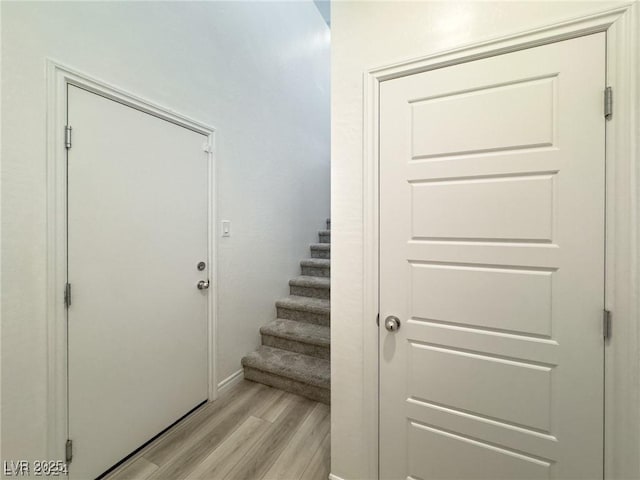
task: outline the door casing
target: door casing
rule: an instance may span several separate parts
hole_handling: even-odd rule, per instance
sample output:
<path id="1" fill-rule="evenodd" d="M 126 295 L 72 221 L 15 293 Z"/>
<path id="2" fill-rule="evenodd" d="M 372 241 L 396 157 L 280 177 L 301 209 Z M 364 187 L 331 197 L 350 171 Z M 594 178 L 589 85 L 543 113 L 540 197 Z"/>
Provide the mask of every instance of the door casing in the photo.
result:
<path id="1" fill-rule="evenodd" d="M 51 59 L 47 59 L 47 260 L 47 339 L 48 343 L 47 400 L 47 450 L 49 459 L 65 460 L 65 443 L 68 437 L 67 350 L 66 313 L 63 294 L 67 276 L 67 237 L 66 220 L 67 204 L 66 151 L 64 133 L 67 111 L 67 85 L 74 85 L 91 92 L 201 134 L 207 138 L 202 147 L 208 155 L 208 261 L 211 286 L 209 290 L 207 310 L 208 338 L 208 401 L 214 401 L 217 396 L 218 384 L 215 366 L 217 301 L 216 197 L 215 128 L 209 125 L 182 115 L 172 110 L 126 92 L 122 89 L 68 67 Z"/>
<path id="2" fill-rule="evenodd" d="M 378 328 L 376 322 L 379 310 L 379 226 L 378 221 L 379 190 L 379 90 L 381 82 L 435 69 L 600 32 L 607 32 L 606 84 L 614 90 L 614 115 L 606 123 L 606 195 L 605 308 L 613 313 L 613 334 L 605 346 L 605 431 L 604 478 L 626 477 L 640 473 L 640 463 L 632 461 L 640 445 L 640 408 L 636 405 L 640 394 L 640 386 L 636 380 L 640 375 L 640 329 L 635 323 L 640 311 L 640 304 L 636 292 L 640 291 L 639 232 L 637 213 L 640 206 L 636 178 L 640 178 L 639 146 L 634 136 L 639 114 L 633 107 L 639 100 L 640 81 L 636 75 L 639 64 L 636 49 L 639 6 L 634 3 L 599 13 L 455 49 L 368 70 L 364 74 L 365 102 L 363 114 L 364 128 L 364 183 L 363 187 L 364 247 L 364 292 L 363 309 L 364 387 L 363 424 L 368 442 L 365 448 L 367 455 L 367 478 L 379 478 L 379 433 L 378 428 L 379 408 Z"/>

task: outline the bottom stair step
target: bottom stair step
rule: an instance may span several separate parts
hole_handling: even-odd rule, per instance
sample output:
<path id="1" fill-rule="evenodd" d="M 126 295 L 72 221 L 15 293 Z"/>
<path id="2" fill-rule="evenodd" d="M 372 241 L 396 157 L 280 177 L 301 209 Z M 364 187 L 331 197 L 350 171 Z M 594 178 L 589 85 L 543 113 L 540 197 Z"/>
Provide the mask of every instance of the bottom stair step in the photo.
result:
<path id="1" fill-rule="evenodd" d="M 283 319 L 276 319 L 275 321 L 261 327 L 260 332 L 262 336 L 262 344 L 267 346 L 299 353 L 310 356 L 329 360 L 330 356 L 330 327 L 318 325 L 298 321 Z"/>
<path id="2" fill-rule="evenodd" d="M 261 346 L 255 351 L 244 357 L 242 363 L 246 379 L 262 383 L 328 404 L 330 403 L 330 362 L 327 360 L 267 346 Z"/>

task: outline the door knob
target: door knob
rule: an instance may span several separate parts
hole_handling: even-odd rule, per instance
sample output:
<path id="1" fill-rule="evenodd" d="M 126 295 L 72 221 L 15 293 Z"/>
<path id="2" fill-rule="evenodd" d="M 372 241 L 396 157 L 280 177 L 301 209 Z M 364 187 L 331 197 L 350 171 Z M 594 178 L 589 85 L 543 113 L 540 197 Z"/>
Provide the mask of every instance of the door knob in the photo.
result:
<path id="1" fill-rule="evenodd" d="M 203 281 L 205 280 L 198 281 L 197 288 L 201 290 L 208 289 L 209 287 L 209 280 Z"/>
<path id="2" fill-rule="evenodd" d="M 397 317 L 393 316 L 388 316 L 385 320 L 385 327 L 389 332 L 393 332 L 397 331 L 400 327 L 400 321 Z"/>

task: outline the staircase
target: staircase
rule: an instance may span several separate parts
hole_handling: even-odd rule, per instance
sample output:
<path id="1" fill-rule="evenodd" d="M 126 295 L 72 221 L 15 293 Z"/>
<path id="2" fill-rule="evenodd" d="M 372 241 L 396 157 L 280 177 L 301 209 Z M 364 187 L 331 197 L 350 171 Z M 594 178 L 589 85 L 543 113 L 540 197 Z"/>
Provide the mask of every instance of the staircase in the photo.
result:
<path id="1" fill-rule="evenodd" d="M 311 258 L 300 261 L 301 275 L 289 281 L 290 295 L 276 302 L 277 319 L 261 328 L 262 346 L 242 359 L 245 379 L 268 385 L 328 404 L 330 401 L 330 230 L 319 231 L 319 243 L 310 245 Z M 330 220 L 326 225 L 330 229 Z"/>

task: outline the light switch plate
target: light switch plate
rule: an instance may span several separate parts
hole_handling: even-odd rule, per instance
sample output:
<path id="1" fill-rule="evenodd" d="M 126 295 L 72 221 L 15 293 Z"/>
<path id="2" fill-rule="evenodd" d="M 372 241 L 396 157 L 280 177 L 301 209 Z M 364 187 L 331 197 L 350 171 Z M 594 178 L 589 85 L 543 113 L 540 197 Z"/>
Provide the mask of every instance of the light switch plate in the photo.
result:
<path id="1" fill-rule="evenodd" d="M 222 223 L 222 237 L 230 237 L 231 235 L 231 222 L 227 220 L 223 220 Z"/>

